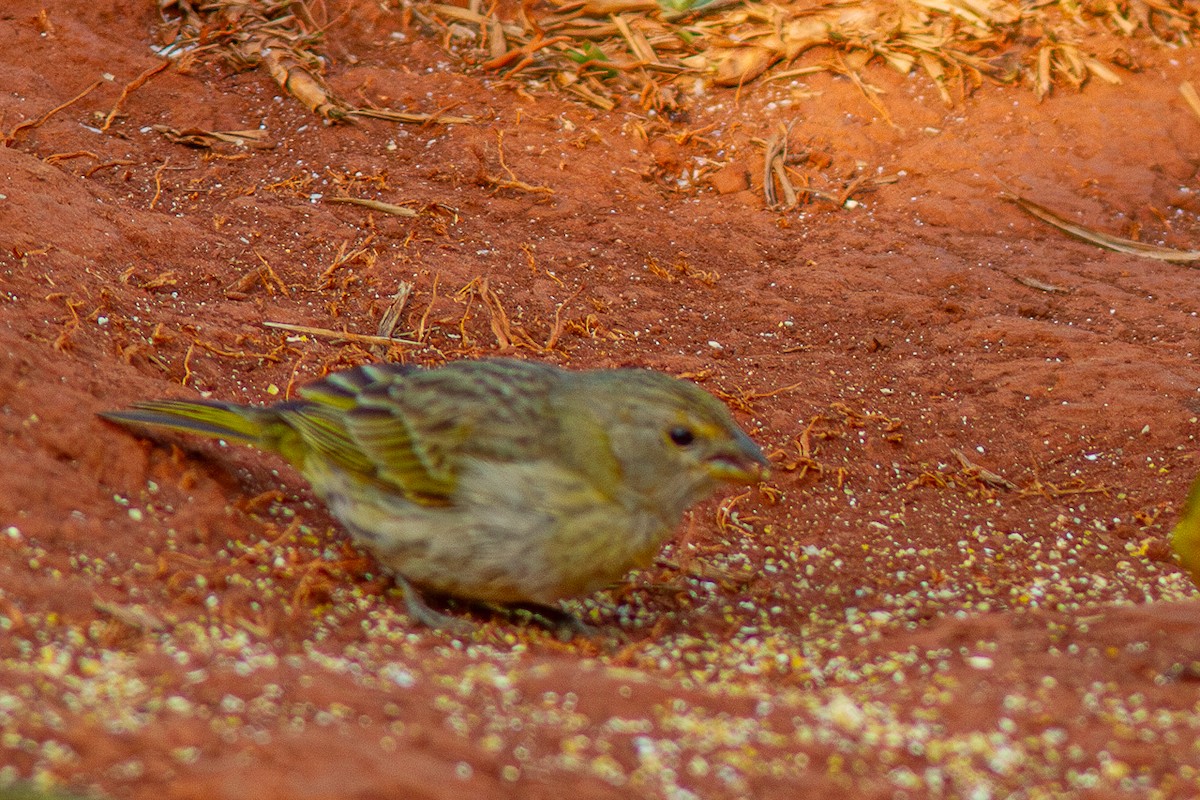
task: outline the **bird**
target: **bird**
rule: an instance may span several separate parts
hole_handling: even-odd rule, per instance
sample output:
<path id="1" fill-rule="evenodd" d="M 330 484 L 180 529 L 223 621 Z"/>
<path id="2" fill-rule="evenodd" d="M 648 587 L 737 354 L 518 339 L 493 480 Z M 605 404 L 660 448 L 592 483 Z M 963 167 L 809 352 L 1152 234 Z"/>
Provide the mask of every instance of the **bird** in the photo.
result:
<path id="1" fill-rule="evenodd" d="M 1200 587 L 1200 478 L 1197 478 L 1192 485 L 1184 505 L 1180 518 L 1171 534 L 1170 543 L 1180 563 L 1189 574 L 1195 584 Z"/>
<path id="2" fill-rule="evenodd" d="M 725 404 L 693 382 L 646 368 L 571 370 L 544 362 L 498 358 L 456 360 L 429 369 L 409 364 L 372 363 L 332 373 L 297 390 L 296 398 L 262 406 L 203 400 L 153 400 L 99 416 L 132 429 L 191 433 L 249 445 L 280 455 L 297 469 L 356 543 L 372 554 L 402 589 L 409 617 L 430 627 L 465 634 L 471 624 L 430 608 L 424 596 L 433 594 L 491 606 L 524 608 L 553 622 L 568 637 L 591 628 L 556 604 L 563 599 L 585 596 L 617 582 L 631 570 L 649 565 L 679 524 L 685 511 L 725 484 L 751 485 L 768 477 L 770 463 L 756 443 L 738 426 Z"/>

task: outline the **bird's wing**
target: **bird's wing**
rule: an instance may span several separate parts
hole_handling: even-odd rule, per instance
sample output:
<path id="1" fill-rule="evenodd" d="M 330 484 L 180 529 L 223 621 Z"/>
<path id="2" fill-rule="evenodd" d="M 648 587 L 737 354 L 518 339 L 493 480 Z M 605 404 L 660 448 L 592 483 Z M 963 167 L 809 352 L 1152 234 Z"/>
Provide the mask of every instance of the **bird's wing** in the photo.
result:
<path id="1" fill-rule="evenodd" d="M 297 392 L 301 397 L 311 402 L 345 411 L 354 408 L 362 394 L 374 387 L 394 385 L 423 372 L 419 366 L 383 363 L 379 364 L 368 364 L 329 374 L 325 378 L 301 387 Z"/>
<path id="2" fill-rule="evenodd" d="M 390 403 L 377 405 L 364 398 L 364 402 L 345 414 L 346 427 L 358 448 L 372 462 L 378 479 L 398 489 L 415 501 L 434 504 L 447 502 L 457 486 L 460 446 L 469 436 L 472 427 L 468 419 L 434 418 L 424 412 Z"/>
<path id="3" fill-rule="evenodd" d="M 361 476 L 366 480 L 374 479 L 375 467 L 371 460 L 356 444 L 347 431 L 344 418 L 345 412 L 337 408 L 323 405 L 318 402 L 294 401 L 271 407 L 288 428 L 290 434 L 280 437 L 277 448 L 288 460 L 304 472 L 306 462 L 315 455 L 335 464 L 345 471 Z"/>
<path id="4" fill-rule="evenodd" d="M 389 487 L 417 503 L 447 504 L 455 493 L 462 470 L 469 461 L 504 462 L 524 460 L 543 450 L 553 434 L 547 430 L 547 397 L 560 372 L 547 365 L 496 359 L 455 362 L 430 370 L 389 364 L 375 364 L 333 374 L 300 390 L 303 400 L 293 409 L 290 424 L 302 433 L 308 444 L 339 463 Z"/>
<path id="5" fill-rule="evenodd" d="M 456 468 L 450 456 L 458 436 L 452 424 L 434 439 L 423 430 L 429 423 L 416 423 L 427 414 L 414 412 L 414 401 L 421 402 L 416 397 L 400 404 L 389 395 L 389 388 L 397 384 L 408 384 L 413 374 L 429 374 L 415 367 L 389 364 L 372 364 L 332 374 L 299 390 L 301 400 L 276 406 L 278 412 L 303 440 L 303 445 L 365 480 L 378 482 L 414 501 L 426 504 L 445 504 L 456 487 Z M 415 385 L 397 394 L 402 397 L 420 393 Z"/>

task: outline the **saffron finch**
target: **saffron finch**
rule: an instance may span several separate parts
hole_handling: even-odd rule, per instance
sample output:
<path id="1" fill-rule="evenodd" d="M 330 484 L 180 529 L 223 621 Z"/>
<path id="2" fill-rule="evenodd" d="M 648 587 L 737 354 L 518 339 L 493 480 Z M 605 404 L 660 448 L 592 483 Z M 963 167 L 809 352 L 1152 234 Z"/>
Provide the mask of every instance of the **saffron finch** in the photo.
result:
<path id="1" fill-rule="evenodd" d="M 457 361 L 432 369 L 376 363 L 334 373 L 297 391 L 299 398 L 262 407 L 203 401 L 166 400 L 136 403 L 131 409 L 102 413 L 104 419 L 139 428 L 182 431 L 248 444 L 279 454 L 295 466 L 357 543 L 372 553 L 404 590 L 410 616 L 431 626 L 463 631 L 463 623 L 428 607 L 418 592 L 432 592 L 468 600 L 542 610 L 559 599 L 587 595 L 616 581 L 633 568 L 648 565 L 678 524 L 684 511 L 726 482 L 752 484 L 765 476 L 769 462 L 720 401 L 693 383 L 647 369 L 568 370 L 537 362 L 498 359 Z M 567 618 L 585 628 L 559 608 L 549 607 L 548 618 Z"/>

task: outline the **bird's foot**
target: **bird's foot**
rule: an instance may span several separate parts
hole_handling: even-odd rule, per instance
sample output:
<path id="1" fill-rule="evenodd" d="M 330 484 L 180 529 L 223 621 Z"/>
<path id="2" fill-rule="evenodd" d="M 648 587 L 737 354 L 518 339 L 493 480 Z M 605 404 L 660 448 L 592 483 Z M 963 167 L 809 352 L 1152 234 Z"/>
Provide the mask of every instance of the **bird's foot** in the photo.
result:
<path id="1" fill-rule="evenodd" d="M 569 642 L 576 637 L 591 639 L 600 635 L 602 630 L 584 622 L 574 614 L 556 606 L 531 601 L 500 604 L 487 603 L 482 601 L 461 600 L 476 610 L 492 614 L 501 611 L 511 618 L 514 613 L 528 615 L 529 620 L 551 631 L 561 642 Z M 444 613 L 430 607 L 419 590 L 401 576 L 395 576 L 395 582 L 403 591 L 407 614 L 415 621 L 429 628 L 458 636 L 468 636 L 477 630 L 478 626 L 469 620 Z"/>
<path id="2" fill-rule="evenodd" d="M 395 576 L 395 582 L 403 591 L 407 614 L 416 621 L 434 630 L 444 631 L 453 635 L 462 636 L 470 635 L 477 629 L 476 625 L 468 620 L 442 613 L 430 607 L 417 589 L 403 577 Z"/>
<path id="3" fill-rule="evenodd" d="M 576 636 L 584 638 L 594 638 L 600 634 L 600 629 L 585 623 L 574 614 L 556 606 L 533 602 L 510 603 L 507 608 L 527 612 L 532 620 L 551 630 L 560 641 L 569 642 Z"/>

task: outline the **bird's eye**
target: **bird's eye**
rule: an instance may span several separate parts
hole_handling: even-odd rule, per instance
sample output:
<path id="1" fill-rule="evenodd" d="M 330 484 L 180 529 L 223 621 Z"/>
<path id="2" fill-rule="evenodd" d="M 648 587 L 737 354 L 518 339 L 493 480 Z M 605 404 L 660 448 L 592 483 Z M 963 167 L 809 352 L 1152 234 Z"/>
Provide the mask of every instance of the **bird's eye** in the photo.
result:
<path id="1" fill-rule="evenodd" d="M 676 426 L 669 430 L 668 435 L 671 441 L 678 446 L 685 447 L 691 444 L 695 441 L 695 434 L 691 429 L 683 426 Z"/>

